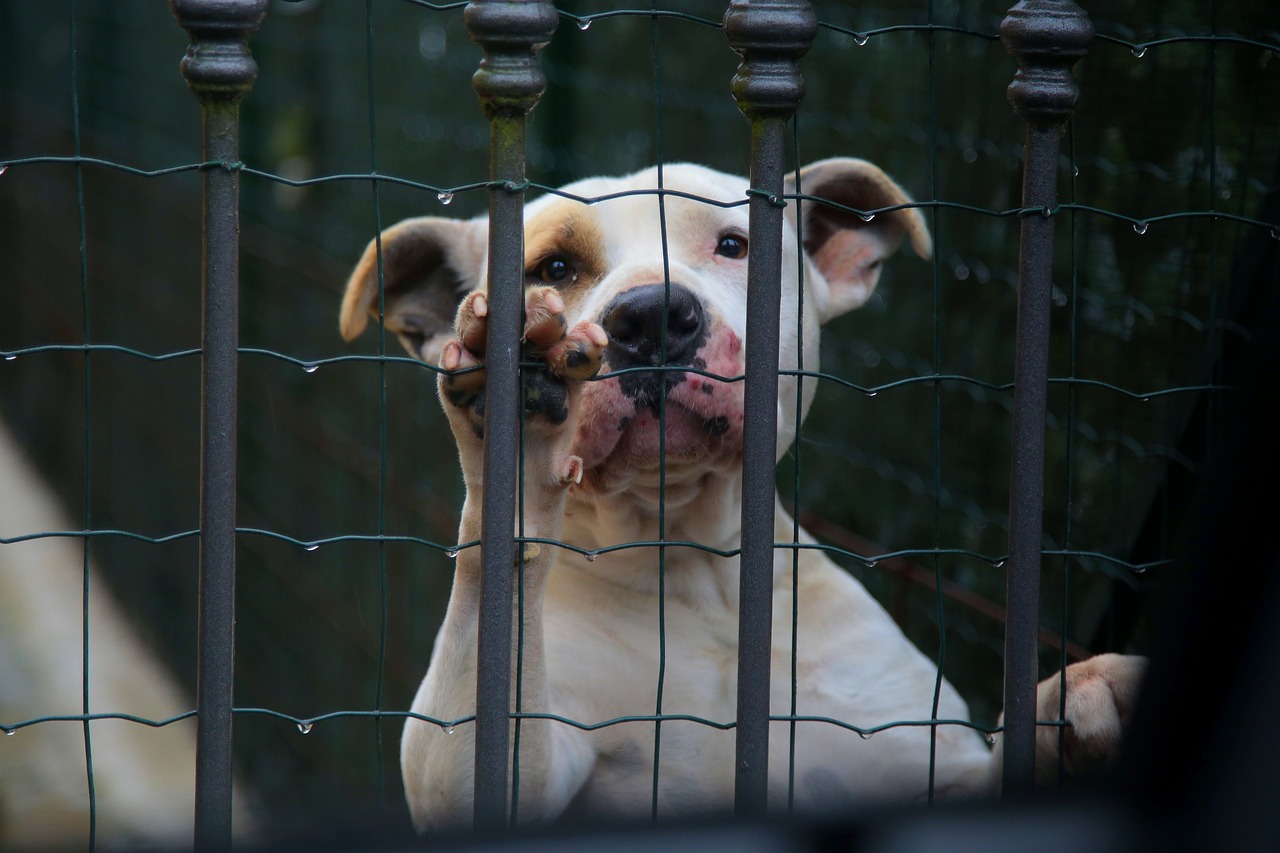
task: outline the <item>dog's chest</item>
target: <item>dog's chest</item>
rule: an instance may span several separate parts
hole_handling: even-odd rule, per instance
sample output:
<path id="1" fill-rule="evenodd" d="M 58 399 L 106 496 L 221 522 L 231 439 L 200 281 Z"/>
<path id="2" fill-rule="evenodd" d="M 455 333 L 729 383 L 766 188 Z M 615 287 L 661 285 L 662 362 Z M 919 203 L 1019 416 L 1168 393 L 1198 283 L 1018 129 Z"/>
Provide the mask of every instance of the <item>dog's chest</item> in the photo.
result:
<path id="1" fill-rule="evenodd" d="M 617 715 L 657 714 L 660 701 L 667 710 L 722 724 L 736 716 L 739 624 L 736 609 L 736 567 L 727 576 L 735 586 L 731 591 L 725 580 L 697 582 L 690 579 L 695 567 L 673 559 L 663 584 L 644 589 L 615 582 L 605 555 L 590 569 L 560 565 L 552 572 L 543 608 L 549 676 L 556 696 L 585 710 Z M 809 566 L 795 586 L 786 560 L 775 587 L 772 635 L 772 702 L 775 714 L 787 714 L 794 697 L 799 713 L 814 715 L 844 713 L 886 704 L 874 694 L 903 695 L 903 681 L 919 675 L 931 690 L 934 678 L 933 667 L 904 637 L 885 612 L 850 578 L 828 563 Z"/>
<path id="2" fill-rule="evenodd" d="M 552 586 L 545 608 L 548 667 L 557 712 L 598 728 L 589 734 L 597 758 L 578 805 L 595 810 L 648 814 L 656 788 L 663 813 L 702 812 L 733 801 L 738 628 L 734 612 L 696 609 L 677 598 L 665 600 L 581 578 L 579 582 Z M 795 609 L 789 574 L 781 579 L 775 595 L 771 697 L 770 770 L 772 795 L 807 806 L 885 795 L 916 796 L 928 788 L 930 749 L 928 728 L 902 726 L 865 737 L 853 728 L 872 729 L 894 721 L 927 719 L 931 713 L 936 668 L 905 639 L 884 611 L 852 580 L 827 563 L 816 567 L 798 589 L 800 606 Z M 959 766 L 982 760 L 986 750 L 970 731 L 943 738 L 935 751 L 938 779 L 945 782 Z M 948 684 L 944 686 L 939 716 L 965 717 L 968 713 Z M 793 652 L 792 611 L 800 613 Z"/>

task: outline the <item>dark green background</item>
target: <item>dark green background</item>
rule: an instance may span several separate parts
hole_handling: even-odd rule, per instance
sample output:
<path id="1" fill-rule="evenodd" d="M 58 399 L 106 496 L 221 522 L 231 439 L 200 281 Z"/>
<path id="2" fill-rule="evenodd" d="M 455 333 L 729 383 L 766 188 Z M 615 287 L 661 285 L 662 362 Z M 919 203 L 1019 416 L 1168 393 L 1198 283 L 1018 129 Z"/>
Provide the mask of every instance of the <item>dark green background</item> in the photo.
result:
<path id="1" fill-rule="evenodd" d="M 1105 211 L 1058 215 L 1052 374 L 1115 385 L 1054 383 L 1050 396 L 1044 547 L 1103 555 L 1045 560 L 1043 625 L 1092 651 L 1144 647 L 1150 591 L 1177 581 L 1172 568 L 1129 569 L 1170 559 L 1187 500 L 1213 448 L 1215 393 L 1152 391 L 1231 383 L 1232 352 L 1248 332 L 1252 258 L 1271 238 L 1268 228 L 1202 216 L 1156 221 L 1139 235 L 1132 221 L 1205 210 L 1275 222 L 1280 91 L 1275 12 L 1255 0 L 1087 3 L 1101 39 L 1075 70 L 1083 94 L 1062 153 L 1061 199 Z M 438 11 L 400 0 L 374 0 L 370 23 L 359 0 L 276 1 L 252 45 L 261 76 L 243 107 L 243 161 L 253 169 L 294 178 L 369 173 L 370 168 L 440 188 L 485 180 L 487 131 L 468 81 L 479 59 L 456 10 Z M 822 22 L 859 31 L 932 22 L 968 32 L 907 30 L 856 40 L 827 27 L 802 63 L 809 91 L 798 119 L 798 162 L 848 154 L 877 161 L 917 198 L 1001 212 L 1019 206 L 1022 129 L 1003 92 L 1016 67 L 996 39 L 1003 3 L 815 3 Z M 329 363 L 312 373 L 267 355 L 241 357 L 239 524 L 309 540 L 382 531 L 452 544 L 461 495 L 452 443 L 435 401 L 433 373 L 413 364 Z M 75 169 L 63 164 L 12 166 L 0 178 L 0 351 L 87 340 L 157 354 L 199 347 L 199 175 L 139 177 L 95 166 L 84 167 L 84 311 Z M 405 710 L 423 673 L 448 592 L 452 564 L 441 551 L 418 544 L 333 543 L 313 551 L 260 534 L 239 537 L 237 704 L 304 717 L 376 706 Z M 780 484 L 806 511 L 891 550 L 963 549 L 998 559 L 1007 549 L 1010 394 L 971 381 L 888 388 L 872 396 L 826 381 L 799 445 L 782 467 Z M 107 352 L 81 353 L 29 353 L 0 363 L 0 410 L 65 497 L 74 518 L 155 538 L 198 526 L 198 358 L 158 362 Z M 616 17 L 580 29 L 566 19 L 543 57 L 550 88 L 532 119 L 529 176 L 544 185 L 685 159 L 745 173 L 749 131 L 727 92 L 737 60 L 717 27 L 675 21 Z M 1011 382 L 1018 219 L 944 206 L 926 211 L 937 242 L 936 260 L 896 259 L 868 307 L 835 323 L 824 341 L 824 370 L 867 388 L 937 372 L 999 386 Z M 241 344 L 305 360 L 380 351 L 376 333 L 346 347 L 335 329 L 340 289 L 380 216 L 384 227 L 408 215 L 481 212 L 484 193 L 461 193 L 445 208 L 431 191 L 386 184 L 354 179 L 299 188 L 244 176 Z M 188 41 L 162 2 L 80 0 L 76 74 L 82 154 L 149 170 L 200 161 L 200 114 L 176 67 Z M 236 719 L 237 759 L 257 803 L 280 827 L 325 820 L 336 808 L 403 819 L 396 754 L 400 722 L 325 721 L 303 738 L 289 721 L 243 714 Z M 0 160 L 74 153 L 68 3 L 0 0 Z M 119 537 L 93 539 L 93 557 L 183 684 L 194 686 L 197 544 L 191 537 L 163 545 Z M 946 672 L 971 702 L 977 722 L 992 724 L 1000 704 L 1002 623 L 890 571 L 845 560 L 930 655 L 939 653 L 939 609 L 945 614 Z M 910 559 L 1000 606 L 1004 573 L 990 562 L 959 555 Z M 1215 32 L 1273 44 L 1186 41 L 1132 50 L 1128 43 Z M 718 22 L 722 3 L 660 4 Z M 582 15 L 619 7 L 579 1 L 560 8 Z M 1052 671 L 1059 653 L 1045 646 L 1044 673 Z"/>

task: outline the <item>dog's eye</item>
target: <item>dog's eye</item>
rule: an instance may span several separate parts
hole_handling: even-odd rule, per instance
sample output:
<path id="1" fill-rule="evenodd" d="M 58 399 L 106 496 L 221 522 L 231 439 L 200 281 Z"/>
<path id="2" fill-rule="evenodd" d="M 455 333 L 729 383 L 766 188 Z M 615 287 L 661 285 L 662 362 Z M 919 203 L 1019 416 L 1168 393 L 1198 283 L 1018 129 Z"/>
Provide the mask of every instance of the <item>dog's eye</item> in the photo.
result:
<path id="1" fill-rule="evenodd" d="M 732 259 L 742 259 L 748 256 L 748 246 L 746 238 L 735 234 L 727 234 L 721 237 L 715 251 L 719 255 Z"/>
<path id="2" fill-rule="evenodd" d="M 558 283 L 570 278 L 575 274 L 571 265 L 563 257 L 553 256 L 542 261 L 532 271 L 531 275 L 548 283 Z"/>

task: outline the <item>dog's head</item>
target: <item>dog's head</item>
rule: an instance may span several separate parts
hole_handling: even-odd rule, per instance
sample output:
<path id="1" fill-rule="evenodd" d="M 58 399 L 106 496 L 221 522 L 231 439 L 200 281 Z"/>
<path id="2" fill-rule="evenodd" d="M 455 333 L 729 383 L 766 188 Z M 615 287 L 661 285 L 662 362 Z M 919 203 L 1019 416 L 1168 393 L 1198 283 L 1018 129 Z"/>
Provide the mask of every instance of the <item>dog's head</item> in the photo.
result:
<path id="1" fill-rule="evenodd" d="M 622 178 L 592 178 L 566 186 L 563 192 L 580 198 L 607 198 L 592 205 L 551 194 L 525 205 L 526 282 L 555 285 L 564 299 L 568 324 L 588 319 L 602 325 L 610 339 L 600 377 L 585 386 L 577 415 L 574 450 L 584 461 L 583 489 L 609 493 L 657 479 L 660 444 L 665 444 L 667 486 L 699 481 L 712 472 L 737 470 L 741 460 L 743 383 L 717 380 L 743 374 L 747 292 L 748 214 L 746 205 L 722 206 L 743 200 L 748 180 L 686 163 L 664 167 L 662 203 L 656 193 L 658 173 L 654 167 Z M 878 282 L 882 263 L 906 237 L 919 256 L 929 257 L 931 241 L 919 211 L 908 207 L 867 218 L 807 199 L 787 206 L 783 240 L 780 368 L 796 369 L 802 351 L 805 369 L 818 369 L 819 325 L 866 302 Z M 434 364 L 452 334 L 453 317 L 461 296 L 486 284 L 488 221 L 425 217 L 403 221 L 384 232 L 381 240 L 385 322 L 412 356 Z M 907 195 L 877 167 L 862 160 L 834 159 L 815 163 L 800 171 L 800 192 L 856 210 L 871 211 L 909 203 Z M 359 335 L 378 308 L 378 248 L 371 242 L 348 283 L 340 315 L 341 332 L 348 341 Z M 779 381 L 778 454 L 785 452 L 796 435 L 796 378 L 784 375 Z M 806 382 L 800 412 L 807 412 L 815 382 Z M 690 371 L 634 371 L 663 364 Z M 665 442 L 660 443 L 659 418 L 665 420 Z M 797 191 L 792 178 L 785 191 Z"/>

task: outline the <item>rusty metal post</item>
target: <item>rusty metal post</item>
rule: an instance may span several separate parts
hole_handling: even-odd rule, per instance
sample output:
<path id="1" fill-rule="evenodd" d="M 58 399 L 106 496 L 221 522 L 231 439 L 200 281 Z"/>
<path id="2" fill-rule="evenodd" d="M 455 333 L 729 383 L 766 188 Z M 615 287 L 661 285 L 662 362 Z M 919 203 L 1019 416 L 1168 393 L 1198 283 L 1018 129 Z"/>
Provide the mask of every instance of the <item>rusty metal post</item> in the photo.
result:
<path id="1" fill-rule="evenodd" d="M 199 633 L 197 689 L 198 717 L 194 846 L 201 849 L 229 849 L 232 836 L 232 707 L 234 644 L 236 453 L 239 246 L 239 103 L 256 80 L 257 70 L 246 41 L 259 28 L 267 9 L 267 0 L 169 0 L 178 24 L 190 33 L 191 43 L 179 67 L 202 107 L 203 119 L 203 159 L 210 164 L 203 173 L 203 289 Z"/>
<path id="2" fill-rule="evenodd" d="M 475 828 L 495 829 L 506 825 L 509 787 L 513 583 L 515 511 L 519 457 L 520 387 L 518 372 L 523 304 L 524 262 L 523 226 L 526 120 L 547 85 L 535 54 L 551 40 L 559 18 L 551 0 L 471 0 L 463 15 L 469 35 L 485 52 L 472 83 L 490 123 L 490 165 L 488 327 L 486 347 L 485 486 L 482 508 L 482 573 L 478 651 L 474 819 Z"/>
<path id="3" fill-rule="evenodd" d="M 1057 163 L 1063 130 L 1080 93 L 1071 76 L 1071 66 L 1085 53 L 1094 33 L 1087 13 L 1072 0 L 1023 0 L 1011 8 L 1001 26 L 1001 39 L 1020 66 L 1007 94 L 1014 111 L 1027 123 L 1024 163 L 1021 234 L 1015 351 L 1009 546 L 1005 648 L 1003 790 L 1005 797 L 1026 793 L 1034 789 L 1036 724 L 1037 644 L 1043 512 L 1044 458 L 1052 284 L 1054 209 L 1057 203 Z"/>
<path id="4" fill-rule="evenodd" d="M 804 82 L 796 63 L 807 51 L 817 31 L 816 16 L 807 0 L 732 0 L 723 19 L 730 46 L 743 57 L 730 87 L 740 109 L 751 122 L 752 147 L 744 418 L 744 442 L 735 785 L 735 812 L 740 815 L 762 815 L 767 811 L 770 677 L 772 626 L 779 341 L 786 129 L 804 94 Z"/>

